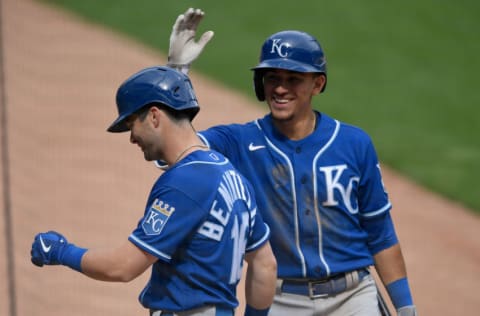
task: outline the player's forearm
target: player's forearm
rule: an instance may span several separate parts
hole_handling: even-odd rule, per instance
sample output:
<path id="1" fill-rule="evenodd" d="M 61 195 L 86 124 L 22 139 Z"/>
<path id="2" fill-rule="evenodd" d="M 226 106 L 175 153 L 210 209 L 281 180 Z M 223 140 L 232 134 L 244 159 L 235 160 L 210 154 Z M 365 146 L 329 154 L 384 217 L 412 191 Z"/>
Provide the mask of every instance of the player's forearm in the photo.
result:
<path id="1" fill-rule="evenodd" d="M 401 245 L 397 244 L 381 251 L 374 256 L 375 264 L 376 271 L 378 272 L 380 278 L 385 285 L 402 278 L 406 277 L 406 269 L 403 256 L 401 250 L 400 246 Z"/>
<path id="2" fill-rule="evenodd" d="M 254 254 L 248 254 L 246 258 L 248 263 L 247 274 L 245 284 L 245 288 L 246 304 L 256 309 L 263 309 L 267 308 L 272 304 L 275 293 L 277 274 L 277 265 L 275 259 L 271 253 L 271 249 L 269 244 L 267 244 Z"/>
<path id="3" fill-rule="evenodd" d="M 246 303 L 251 306 L 257 309 L 263 309 L 267 308 L 272 304 L 275 290 L 276 279 L 268 277 L 270 280 L 265 281 L 259 278 L 253 277 L 247 278 L 245 286 Z M 272 270 L 264 270 L 264 277 L 270 274 Z M 274 280 L 274 282 L 271 281 Z"/>
<path id="4" fill-rule="evenodd" d="M 153 262 L 154 258 L 145 254 L 145 253 L 129 242 L 117 248 L 109 249 L 95 249 L 87 251 L 81 261 L 82 273 L 89 277 L 97 280 L 115 282 L 128 282 L 136 278 L 148 268 Z"/>
<path id="5" fill-rule="evenodd" d="M 97 280 L 115 282 L 127 282 L 133 279 L 134 277 L 125 273 L 120 264 L 111 258 L 108 251 L 96 250 L 90 250 L 85 253 L 82 259 L 81 265 L 82 269 L 82 273 L 89 277 Z"/>
<path id="6" fill-rule="evenodd" d="M 381 251 L 374 256 L 376 269 L 399 315 L 416 315 L 416 311 L 411 294 L 403 256 L 401 250 L 400 245 L 396 243 L 396 245 Z"/>

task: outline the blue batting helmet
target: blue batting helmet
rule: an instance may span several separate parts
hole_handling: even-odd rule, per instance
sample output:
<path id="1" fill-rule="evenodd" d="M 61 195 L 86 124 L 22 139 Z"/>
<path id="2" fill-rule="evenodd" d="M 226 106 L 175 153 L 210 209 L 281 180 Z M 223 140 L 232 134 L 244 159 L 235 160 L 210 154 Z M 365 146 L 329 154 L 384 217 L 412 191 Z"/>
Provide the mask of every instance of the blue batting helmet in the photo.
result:
<path id="1" fill-rule="evenodd" d="M 309 34 L 304 32 L 292 30 L 287 30 L 276 33 L 267 38 L 262 47 L 259 64 L 253 68 L 254 72 L 254 86 L 257 97 L 260 101 L 265 101 L 263 81 L 263 75 L 266 69 L 281 69 L 298 72 L 323 73 L 327 78 L 326 60 L 324 52 L 317 40 Z M 321 91 L 325 89 L 326 83 Z"/>
<path id="2" fill-rule="evenodd" d="M 144 107 L 150 104 L 162 104 L 176 111 L 186 112 L 191 121 L 199 111 L 199 106 L 191 83 L 188 77 L 184 74 L 171 68 L 160 66 L 146 68 L 134 74 L 121 84 L 117 91 L 116 98 L 116 102 L 119 115 L 117 119 L 108 127 L 107 131 L 112 132 L 124 132 L 129 130 L 125 123 L 127 117 Z"/>

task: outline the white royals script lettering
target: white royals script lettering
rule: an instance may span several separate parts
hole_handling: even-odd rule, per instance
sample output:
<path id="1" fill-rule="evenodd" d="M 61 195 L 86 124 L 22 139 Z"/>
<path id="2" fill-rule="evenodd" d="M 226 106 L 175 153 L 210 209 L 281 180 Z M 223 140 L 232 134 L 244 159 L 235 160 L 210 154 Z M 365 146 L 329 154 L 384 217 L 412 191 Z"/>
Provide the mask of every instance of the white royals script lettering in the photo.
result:
<path id="1" fill-rule="evenodd" d="M 354 182 L 358 183 L 360 179 L 359 177 L 351 177 L 349 180 L 347 185 L 345 187 L 340 181 L 343 172 L 347 169 L 347 165 L 343 164 L 343 165 L 320 167 L 319 170 L 324 173 L 325 177 L 326 193 L 327 197 L 325 201 L 323 201 L 323 206 L 335 206 L 339 205 L 339 201 L 335 199 L 334 193 L 336 189 L 339 192 L 345 206 L 352 215 L 358 213 L 358 205 L 355 207 L 352 206 L 352 193 Z"/>
<path id="2" fill-rule="evenodd" d="M 287 52 L 285 52 L 281 49 L 286 48 L 288 47 L 288 43 L 281 43 L 281 39 L 273 39 L 271 51 L 271 53 L 275 53 L 279 55 L 281 57 L 287 57 Z"/>

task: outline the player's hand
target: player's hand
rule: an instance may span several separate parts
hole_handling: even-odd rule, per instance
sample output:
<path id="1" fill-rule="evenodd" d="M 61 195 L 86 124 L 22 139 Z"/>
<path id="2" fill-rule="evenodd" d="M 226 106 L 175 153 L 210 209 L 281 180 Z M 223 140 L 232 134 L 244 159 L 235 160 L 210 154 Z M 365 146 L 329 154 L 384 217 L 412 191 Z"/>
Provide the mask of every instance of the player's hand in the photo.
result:
<path id="1" fill-rule="evenodd" d="M 206 44 L 210 41 L 214 34 L 214 31 L 208 31 L 203 34 L 197 42 L 195 39 L 197 28 L 205 13 L 200 9 L 189 8 L 185 13 L 178 16 L 171 33 L 168 60 L 168 66 L 181 70 L 185 73 L 188 73 L 189 65 L 200 55 Z"/>
<path id="2" fill-rule="evenodd" d="M 44 265 L 55 265 L 62 264 L 61 260 L 62 260 L 63 253 L 67 246 L 69 245 L 67 239 L 62 235 L 54 231 L 49 231 L 49 232 L 37 234 L 34 239 L 31 250 L 31 259 L 32 263 L 40 267 Z"/>

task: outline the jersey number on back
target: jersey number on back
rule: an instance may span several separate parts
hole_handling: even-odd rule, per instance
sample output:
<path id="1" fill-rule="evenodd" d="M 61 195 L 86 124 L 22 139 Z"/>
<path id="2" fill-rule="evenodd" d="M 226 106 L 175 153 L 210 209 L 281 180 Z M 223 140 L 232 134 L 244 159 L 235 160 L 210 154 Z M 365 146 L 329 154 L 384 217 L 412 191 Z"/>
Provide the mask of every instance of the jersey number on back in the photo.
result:
<path id="1" fill-rule="evenodd" d="M 238 215 L 234 215 L 234 222 L 232 228 L 231 235 L 233 247 L 232 252 L 232 263 L 229 284 L 236 284 L 240 280 L 242 273 L 243 260 L 246 247 L 247 238 L 246 237 L 248 227 L 249 215 L 248 213 L 242 213 L 240 223 L 239 222 Z"/>

